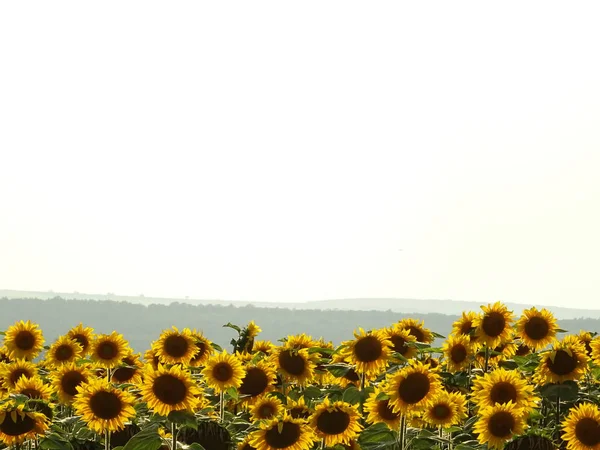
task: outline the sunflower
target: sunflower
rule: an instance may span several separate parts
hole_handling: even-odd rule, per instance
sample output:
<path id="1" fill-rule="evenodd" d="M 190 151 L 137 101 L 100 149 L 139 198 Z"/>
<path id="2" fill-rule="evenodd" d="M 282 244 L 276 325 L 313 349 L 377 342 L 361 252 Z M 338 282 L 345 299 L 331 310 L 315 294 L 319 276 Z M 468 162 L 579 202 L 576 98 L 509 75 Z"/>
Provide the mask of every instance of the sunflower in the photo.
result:
<path id="1" fill-rule="evenodd" d="M 9 355 L 9 354 L 8 350 L 4 347 L 0 348 L 0 364 L 5 363 L 9 363 L 12 361 Z"/>
<path id="2" fill-rule="evenodd" d="M 257 398 L 273 389 L 276 382 L 276 374 L 274 369 L 265 361 L 260 361 L 255 364 L 248 364 L 243 378 L 241 384 L 238 389 L 244 403 L 249 404 L 253 403 Z"/>
<path id="3" fill-rule="evenodd" d="M 410 318 L 406 318 L 399 321 L 397 324 L 399 329 L 407 329 L 411 335 L 415 337 L 418 342 L 425 343 L 431 343 L 433 340 L 433 336 L 430 330 L 424 327 L 424 323 L 422 320 L 418 320 Z"/>
<path id="4" fill-rule="evenodd" d="M 600 448 L 600 409 L 596 405 L 589 403 L 582 403 L 570 409 L 569 414 L 562 424 L 564 442 L 566 441 L 568 450 L 587 450 L 594 449 L 596 450 Z"/>
<path id="5" fill-rule="evenodd" d="M 377 331 L 373 331 L 366 333 L 361 327 L 358 333 L 354 332 L 355 340 L 344 342 L 345 347 L 342 353 L 355 367 L 356 372 L 371 376 L 377 375 L 386 369 L 391 352 L 391 341 L 387 340 L 384 333 Z"/>
<path id="6" fill-rule="evenodd" d="M 524 418 L 523 411 L 515 406 L 512 402 L 488 407 L 480 411 L 480 416 L 474 427 L 474 432 L 478 435 L 478 439 L 481 444 L 487 444 L 488 448 L 501 449 L 507 441 L 516 435 L 522 434 L 526 425 Z"/>
<path id="7" fill-rule="evenodd" d="M 471 341 L 468 335 L 451 335 L 443 345 L 442 350 L 444 356 L 446 360 L 447 370 L 450 372 L 458 372 L 467 368 L 472 361 L 473 357 L 473 348 L 471 344 Z"/>
<path id="8" fill-rule="evenodd" d="M 62 336 L 55 341 L 50 347 L 46 355 L 46 362 L 49 367 L 55 367 L 75 361 L 82 357 L 83 353 L 81 345 L 76 341 L 66 336 Z"/>
<path id="9" fill-rule="evenodd" d="M 475 332 L 477 327 L 474 324 L 479 315 L 480 314 L 470 311 L 468 312 L 463 312 L 461 317 L 453 323 L 452 334 L 459 336 L 465 336 L 469 337 L 470 341 L 473 343 L 477 342 L 478 338 Z"/>
<path id="10" fill-rule="evenodd" d="M 49 401 L 53 392 L 52 388 L 44 383 L 41 378 L 35 376 L 31 378 L 26 378 L 22 376 L 16 384 L 12 391 L 14 393 L 24 395 L 32 399 L 38 399 L 46 401 Z"/>
<path id="11" fill-rule="evenodd" d="M 313 378 L 315 365 L 306 348 L 297 349 L 284 346 L 276 348 L 270 358 L 271 362 L 285 378 L 302 386 L 310 382 Z"/>
<path id="12" fill-rule="evenodd" d="M 338 444 L 346 444 L 351 440 L 357 438 L 363 427 L 360 423 L 361 416 L 356 406 L 342 401 L 330 402 L 329 398 L 325 398 L 325 400 L 315 408 L 315 411 L 309 419 L 311 426 L 316 432 L 318 437 L 322 438 L 326 446 L 334 446 Z"/>
<path id="13" fill-rule="evenodd" d="M 182 410 L 194 411 L 200 401 L 197 397 L 201 392 L 192 379 L 190 373 L 177 365 L 167 368 L 160 364 L 155 371 L 151 366 L 147 366 L 144 371 L 144 381 L 141 387 L 141 392 L 143 399 L 154 412 L 166 417 L 171 411 Z"/>
<path id="14" fill-rule="evenodd" d="M 440 376 L 428 365 L 424 365 L 422 362 L 413 360 L 410 365 L 395 373 L 388 377 L 386 392 L 390 397 L 390 404 L 395 412 L 407 413 L 416 410 L 421 409 L 431 402 L 438 393 L 441 388 Z"/>
<path id="15" fill-rule="evenodd" d="M 66 336 L 74 340 L 81 346 L 83 355 L 87 355 L 90 351 L 92 342 L 94 338 L 94 332 L 93 328 L 88 327 L 84 327 L 82 323 L 71 329 L 67 332 Z"/>
<path id="16" fill-rule="evenodd" d="M 539 311 L 534 307 L 523 311 L 521 318 L 516 323 L 517 332 L 523 343 L 534 350 L 540 350 L 553 343 L 558 329 L 556 321 L 552 313 L 545 308 Z"/>
<path id="17" fill-rule="evenodd" d="M 120 364 L 123 358 L 127 356 L 127 354 L 131 352 L 127 343 L 121 334 L 114 331 L 109 335 L 104 334 L 96 336 L 91 347 L 91 355 L 93 360 L 103 367 L 110 369 Z"/>
<path id="18" fill-rule="evenodd" d="M 287 410 L 289 414 L 292 418 L 303 419 L 307 420 L 314 411 L 306 404 L 304 397 L 301 397 L 297 400 L 292 400 L 288 398 L 288 402 L 286 406 Z"/>
<path id="19" fill-rule="evenodd" d="M 586 354 L 591 355 L 591 357 L 593 361 L 596 365 L 600 365 L 600 338 L 596 337 L 597 338 L 592 339 L 589 344 L 588 344 L 591 350 L 591 353 L 587 353 L 587 347 L 586 350 Z"/>
<path id="20" fill-rule="evenodd" d="M 315 434 L 303 419 L 295 419 L 285 414 L 281 418 L 277 418 L 260 423 L 260 429 L 251 433 L 248 439 L 249 449 L 264 450 L 308 450 L 312 448 L 316 438 Z"/>
<path id="21" fill-rule="evenodd" d="M 593 334 L 587 331 L 581 330 L 577 337 L 580 341 L 585 346 L 586 352 L 589 357 L 592 357 L 592 350 L 591 343 L 596 333 Z"/>
<path id="22" fill-rule="evenodd" d="M 28 320 L 27 322 L 20 321 L 9 327 L 6 331 L 4 339 L 4 344 L 11 359 L 21 359 L 32 360 L 39 354 L 43 347 L 44 341 L 42 332 L 37 324 L 32 323 Z"/>
<path id="23" fill-rule="evenodd" d="M 392 407 L 389 402 L 389 396 L 385 395 L 384 387 L 376 388 L 373 393 L 371 393 L 364 405 L 364 409 L 367 414 L 366 419 L 368 424 L 385 423 L 391 430 L 398 430 L 401 417 L 400 412 L 394 412 Z"/>
<path id="24" fill-rule="evenodd" d="M 262 330 L 253 320 L 251 321 L 250 321 L 246 328 L 247 329 L 248 337 L 252 339 L 256 337 Z"/>
<path id="25" fill-rule="evenodd" d="M 15 385 L 22 377 L 31 378 L 37 375 L 37 368 L 35 364 L 29 361 L 19 359 L 11 363 L 0 365 L 0 376 L 5 388 L 10 389 L 14 389 Z"/>
<path id="26" fill-rule="evenodd" d="M 191 331 L 191 334 L 194 339 L 194 343 L 197 349 L 197 351 L 192 358 L 189 364 L 192 366 L 197 367 L 203 366 L 209 357 L 213 354 L 214 350 L 211 342 L 200 332 L 195 329 Z"/>
<path id="27" fill-rule="evenodd" d="M 151 365 L 153 369 L 157 370 L 159 363 L 160 365 L 160 360 L 156 352 L 153 348 L 149 348 L 144 354 L 144 359 L 146 363 Z M 151 344 L 154 345 L 154 343 Z"/>
<path id="28" fill-rule="evenodd" d="M 282 402 L 278 398 L 271 396 L 263 396 L 259 399 L 258 399 L 250 409 L 251 418 L 253 421 L 262 420 L 267 420 L 279 416 L 284 409 Z"/>
<path id="29" fill-rule="evenodd" d="M 512 331 L 511 327 L 511 323 L 513 316 L 512 312 L 508 310 L 506 306 L 499 302 L 485 306 L 481 306 L 483 313 L 475 318 L 473 324 L 476 328 L 476 335 L 481 343 L 486 345 L 491 348 L 495 347 L 510 340 Z"/>
<path id="30" fill-rule="evenodd" d="M 291 335 L 287 336 L 286 341 L 285 339 L 284 347 L 288 349 L 308 349 L 316 346 L 316 344 L 312 337 L 303 333 L 298 335 Z"/>
<path id="31" fill-rule="evenodd" d="M 106 431 L 117 431 L 125 428 L 125 422 L 135 416 L 135 411 L 133 407 L 134 399 L 133 395 L 125 391 L 122 391 L 113 386 L 105 380 L 93 380 L 88 383 L 77 386 L 78 393 L 75 397 L 73 405 L 76 411 L 82 418 L 90 429 L 100 434 Z"/>
<path id="32" fill-rule="evenodd" d="M 51 377 L 53 389 L 57 392 L 60 403 L 65 404 L 71 404 L 77 392 L 77 388 L 82 384 L 86 383 L 94 377 L 90 369 L 86 366 L 79 366 L 74 363 L 69 363 L 58 368 L 53 372 Z"/>
<path id="33" fill-rule="evenodd" d="M 0 440 L 9 446 L 18 445 L 29 439 L 34 439 L 39 435 L 44 434 L 48 428 L 48 420 L 44 414 L 32 411 L 25 411 L 24 405 L 15 406 L 11 401 L 2 405 L 0 412 Z"/>
<path id="34" fill-rule="evenodd" d="M 423 417 L 424 421 L 433 426 L 446 428 L 458 424 L 467 417 L 466 398 L 463 394 L 457 392 L 449 393 L 442 390 L 424 410 Z"/>
<path id="35" fill-rule="evenodd" d="M 164 330 L 157 341 L 153 345 L 156 354 L 159 358 L 160 362 L 164 364 L 179 364 L 188 365 L 193 357 L 199 351 L 195 344 L 195 340 L 189 328 L 185 328 L 180 332 L 174 325 L 172 330 Z"/>
<path id="36" fill-rule="evenodd" d="M 222 392 L 232 387 L 237 389 L 241 384 L 246 371 L 238 358 L 223 351 L 222 353 L 215 355 L 208 359 L 205 367 L 202 371 L 202 375 L 205 377 L 207 385 L 211 387 L 218 392 Z"/>
<path id="37" fill-rule="evenodd" d="M 252 446 L 250 443 L 250 436 L 246 436 L 244 440 L 237 445 L 237 450 L 256 450 L 256 447 Z"/>
<path id="38" fill-rule="evenodd" d="M 528 412 L 535 407 L 538 400 L 534 393 L 534 387 L 521 377 L 517 371 L 500 368 L 474 379 L 472 389 L 472 400 L 480 409 L 499 404 L 506 404 L 510 402 L 516 407 Z"/>
<path id="39" fill-rule="evenodd" d="M 487 360 L 488 368 L 496 368 L 501 362 L 514 357 L 518 349 L 518 345 L 511 341 L 507 341 L 499 345 L 492 349 L 488 349 L 488 355 Z M 475 357 L 475 366 L 479 368 L 485 369 L 486 359 L 486 348 L 480 348 Z"/>
<path id="40" fill-rule="evenodd" d="M 411 359 L 417 355 L 418 351 L 417 347 L 412 345 L 411 344 L 417 341 L 416 337 L 411 334 L 409 329 L 401 328 L 398 324 L 394 324 L 392 327 L 385 330 L 387 340 L 391 341 L 391 350 L 395 353 L 397 353 L 407 359 Z"/>
<path id="41" fill-rule="evenodd" d="M 253 350 L 253 353 L 261 352 L 268 356 L 270 355 L 275 347 L 275 345 L 271 342 L 269 341 L 259 340 L 254 342 Z"/>
<path id="42" fill-rule="evenodd" d="M 555 344 L 551 351 L 543 354 L 534 377 L 534 381 L 541 384 L 550 383 L 561 383 L 568 380 L 579 380 L 588 370 L 588 365 L 589 359 L 586 353 L 584 346 L 576 336 L 568 335 L 561 341 Z"/>
<path id="43" fill-rule="evenodd" d="M 516 341 L 517 348 L 515 352 L 515 356 L 525 356 L 531 353 L 531 349 L 525 344 L 522 342 L 518 341 L 517 343 Z"/>
<path id="44" fill-rule="evenodd" d="M 125 384 L 138 384 L 142 382 L 142 375 L 143 365 L 140 360 L 140 355 L 132 353 L 124 358 L 123 359 L 120 366 L 115 369 L 112 374 L 111 379 L 114 383 Z"/>

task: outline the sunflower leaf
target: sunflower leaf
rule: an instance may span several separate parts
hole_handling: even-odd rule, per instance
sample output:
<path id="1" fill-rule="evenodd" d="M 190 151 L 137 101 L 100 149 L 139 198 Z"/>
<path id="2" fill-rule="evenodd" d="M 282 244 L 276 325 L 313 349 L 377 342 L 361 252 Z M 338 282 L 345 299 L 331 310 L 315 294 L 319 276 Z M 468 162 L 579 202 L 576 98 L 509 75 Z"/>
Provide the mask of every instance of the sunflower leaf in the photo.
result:
<path id="1" fill-rule="evenodd" d="M 123 450 L 158 450 L 162 445 L 162 439 L 158 433 L 156 425 L 149 428 L 141 431 L 132 437 L 123 448 Z"/>
<path id="2" fill-rule="evenodd" d="M 227 395 L 232 398 L 232 399 L 237 400 L 239 399 L 239 395 L 237 390 L 235 387 L 231 387 L 226 390 Z"/>
<path id="3" fill-rule="evenodd" d="M 241 329 L 240 327 L 236 325 L 231 323 L 232 322 L 229 322 L 226 324 L 222 326 L 225 327 L 231 328 L 235 330 L 239 333 L 241 333 Z"/>
<path id="4" fill-rule="evenodd" d="M 192 429 L 197 430 L 198 426 L 196 418 L 194 414 L 188 411 L 184 410 L 174 411 L 170 412 L 167 418 L 173 423 L 179 424 Z"/>
<path id="5" fill-rule="evenodd" d="M 217 352 L 221 353 L 223 351 L 222 347 L 215 343 L 211 343 L 211 345 Z"/>
<path id="6" fill-rule="evenodd" d="M 44 437 L 40 442 L 40 449 L 45 450 L 73 450 L 73 447 L 69 441 L 62 437 L 54 433 L 53 433 Z"/>

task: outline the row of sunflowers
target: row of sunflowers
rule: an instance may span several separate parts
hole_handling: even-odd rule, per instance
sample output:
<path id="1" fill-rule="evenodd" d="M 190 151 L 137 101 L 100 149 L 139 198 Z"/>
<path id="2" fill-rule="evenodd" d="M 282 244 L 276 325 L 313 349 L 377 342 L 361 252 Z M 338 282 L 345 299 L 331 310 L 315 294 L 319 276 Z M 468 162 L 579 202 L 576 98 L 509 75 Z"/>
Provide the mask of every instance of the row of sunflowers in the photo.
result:
<path id="1" fill-rule="evenodd" d="M 289 336 L 275 343 L 257 339 L 261 330 L 253 321 L 243 327 L 225 324 L 236 331 L 228 353 L 197 330 L 165 329 L 144 355 L 134 353 L 120 333 L 97 334 L 80 323 L 47 347 L 38 324 L 19 321 L 3 332 L 3 345 L 0 351 L 0 432 L 0 448 L 64 450 L 120 449 L 127 450 L 282 450 L 333 449 L 337 450 L 418 449 L 463 450 L 490 448 L 600 450 L 600 338 L 585 331 L 573 336 L 558 328 L 556 320 L 548 310 L 528 309 L 517 319 L 501 302 L 481 307 L 481 312 L 464 312 L 447 338 L 428 330 L 422 321 L 406 318 L 383 329 L 354 331 L 354 338 L 337 345 L 302 334 Z"/>

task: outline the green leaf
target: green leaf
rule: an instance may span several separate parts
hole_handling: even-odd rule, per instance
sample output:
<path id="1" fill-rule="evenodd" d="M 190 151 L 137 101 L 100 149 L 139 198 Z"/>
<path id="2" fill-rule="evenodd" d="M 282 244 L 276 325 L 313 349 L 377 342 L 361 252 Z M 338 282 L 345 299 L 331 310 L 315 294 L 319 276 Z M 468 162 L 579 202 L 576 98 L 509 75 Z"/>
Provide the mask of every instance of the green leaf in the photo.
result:
<path id="1" fill-rule="evenodd" d="M 362 393 L 354 386 L 349 386 L 344 392 L 342 399 L 346 402 L 352 404 L 357 404 L 361 402 L 362 398 Z"/>
<path id="2" fill-rule="evenodd" d="M 235 400 L 237 400 L 239 399 L 239 395 L 237 390 L 235 387 L 231 387 L 226 390 L 226 394 L 230 397 Z"/>
<path id="3" fill-rule="evenodd" d="M 303 396 L 308 399 L 312 399 L 320 397 L 322 393 L 320 389 L 318 387 L 314 386 L 308 386 L 303 392 Z"/>
<path id="4" fill-rule="evenodd" d="M 226 324 L 222 326 L 225 327 L 231 328 L 235 330 L 239 333 L 241 333 L 241 329 L 240 327 L 229 322 Z"/>
<path id="5" fill-rule="evenodd" d="M 127 443 L 122 450 L 158 450 L 162 445 L 162 439 L 159 435 L 156 426 L 148 429 L 141 431 L 132 437 Z"/>
<path id="6" fill-rule="evenodd" d="M 221 353 L 223 351 L 222 347 L 217 344 L 213 343 L 211 343 L 212 347 L 218 352 Z"/>
<path id="7" fill-rule="evenodd" d="M 201 444 L 197 443 L 194 443 L 187 447 L 189 450 L 207 450 Z"/>
<path id="8" fill-rule="evenodd" d="M 180 410 L 178 411 L 173 411 L 168 415 L 167 419 L 173 423 L 178 424 L 197 430 L 198 426 L 196 418 L 193 413 L 186 410 Z"/>
<path id="9" fill-rule="evenodd" d="M 56 434 L 53 433 L 46 436 L 40 440 L 40 449 L 45 450 L 73 450 L 73 447 L 70 442 L 64 438 Z"/>
<path id="10" fill-rule="evenodd" d="M 540 393 L 544 398 L 553 399 L 559 398 L 562 400 L 574 400 L 578 398 L 579 388 L 576 382 L 568 380 L 562 383 L 550 384 L 543 385 L 540 389 Z"/>
<path id="11" fill-rule="evenodd" d="M 341 377 L 347 374 L 352 367 L 350 365 L 341 363 L 333 363 L 335 364 L 331 364 L 325 365 L 325 368 L 336 377 Z"/>
<path id="12" fill-rule="evenodd" d="M 376 401 L 380 401 L 390 399 L 390 395 L 384 392 L 380 392 L 376 397 Z"/>

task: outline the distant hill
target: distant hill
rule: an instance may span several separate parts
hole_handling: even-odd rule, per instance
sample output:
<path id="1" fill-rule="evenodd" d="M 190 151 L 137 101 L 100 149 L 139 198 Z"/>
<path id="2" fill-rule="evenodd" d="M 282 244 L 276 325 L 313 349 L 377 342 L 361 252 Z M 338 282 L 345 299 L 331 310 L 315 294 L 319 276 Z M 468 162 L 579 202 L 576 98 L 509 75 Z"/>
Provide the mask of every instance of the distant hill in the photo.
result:
<path id="1" fill-rule="evenodd" d="M 250 305 L 265 308 L 283 308 L 301 310 L 311 310 L 370 311 L 389 311 L 406 314 L 424 314 L 433 313 L 449 315 L 459 315 L 464 311 L 479 311 L 482 303 L 466 301 L 431 299 L 379 298 L 336 299 L 302 302 L 289 302 L 231 301 L 219 299 L 167 298 L 160 297 L 132 296 L 123 296 L 110 293 L 106 294 L 91 294 L 75 292 L 70 293 L 49 291 L 45 292 L 12 290 L 0 290 L 0 298 L 14 299 L 19 298 L 33 298 L 45 300 L 59 297 L 63 299 L 82 300 L 105 300 L 146 305 L 156 304 L 187 303 L 193 305 L 217 305 L 241 307 Z M 528 304 L 506 303 L 508 307 L 518 314 L 524 309 L 534 306 L 540 308 L 544 307 L 553 312 L 558 319 L 590 318 L 595 319 L 600 318 L 600 309 L 582 309 Z"/>

